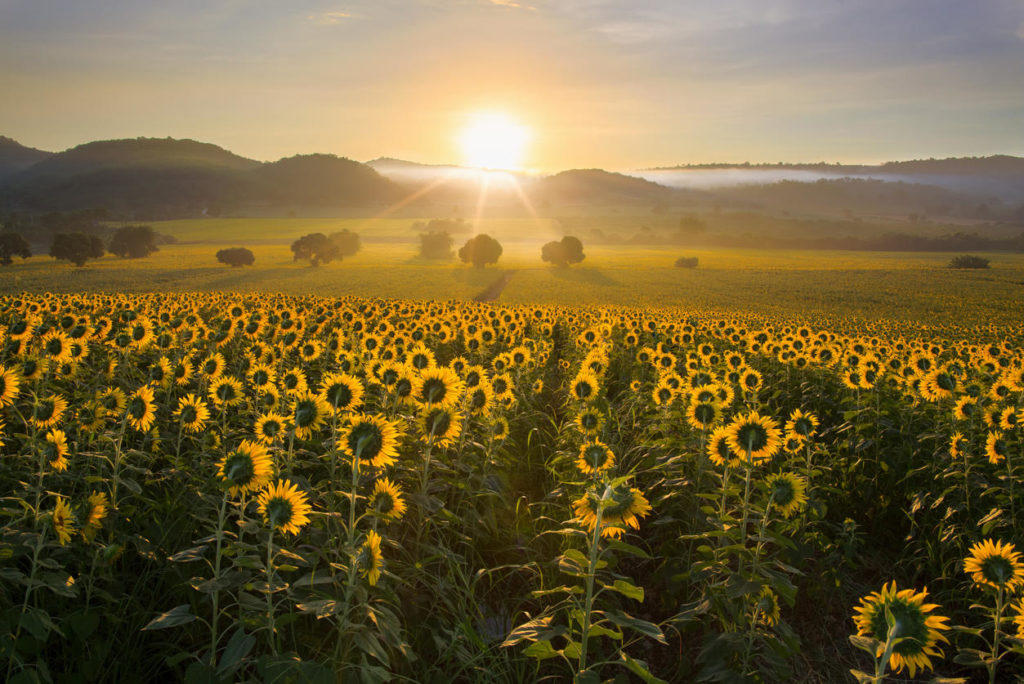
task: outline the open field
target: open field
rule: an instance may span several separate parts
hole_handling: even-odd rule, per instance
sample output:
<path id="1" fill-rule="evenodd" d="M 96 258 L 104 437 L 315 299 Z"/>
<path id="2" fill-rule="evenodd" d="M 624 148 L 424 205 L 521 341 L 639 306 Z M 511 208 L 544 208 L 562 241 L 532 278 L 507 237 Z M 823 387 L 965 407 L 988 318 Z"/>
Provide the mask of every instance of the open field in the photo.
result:
<path id="1" fill-rule="evenodd" d="M 497 266 L 478 270 L 457 262 L 429 262 L 416 257 L 417 238 L 409 219 L 214 219 L 155 223 L 156 230 L 181 240 L 142 260 L 124 260 L 108 255 L 79 269 L 40 255 L 1 270 L 0 292 L 42 292 L 108 291 L 129 292 L 219 291 L 396 297 L 420 299 L 471 299 L 510 272 L 514 272 L 498 301 L 525 304 L 685 306 L 704 309 L 786 313 L 828 323 L 847 315 L 863 319 L 887 318 L 922 323 L 955 323 L 971 325 L 1022 321 L 1019 303 L 1024 292 L 1024 254 L 989 254 L 994 267 L 979 271 L 951 271 L 945 267 L 952 255 L 943 253 L 805 251 L 760 249 L 700 249 L 585 245 L 586 261 L 567 269 L 549 268 L 539 258 L 540 245 L 553 236 L 551 224 L 530 219 L 486 219 L 482 227 L 503 241 L 504 252 Z M 354 257 L 317 268 L 293 260 L 288 244 L 309 231 L 333 232 L 347 228 L 363 235 L 363 249 Z M 214 255 L 219 248 L 241 245 L 251 247 L 257 259 L 254 266 L 234 269 L 217 263 Z M 671 266 L 679 255 L 698 256 L 700 267 L 692 271 Z M 456 247 L 466 238 L 456 235 Z"/>

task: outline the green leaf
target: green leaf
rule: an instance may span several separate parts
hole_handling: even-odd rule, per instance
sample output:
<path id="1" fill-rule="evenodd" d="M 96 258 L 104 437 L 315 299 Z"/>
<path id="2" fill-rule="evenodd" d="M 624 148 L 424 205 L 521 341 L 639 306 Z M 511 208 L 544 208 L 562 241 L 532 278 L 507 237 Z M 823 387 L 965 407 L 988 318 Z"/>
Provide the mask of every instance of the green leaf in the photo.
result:
<path id="1" fill-rule="evenodd" d="M 184 684 L 220 684 L 220 679 L 215 668 L 208 664 L 203 662 L 192 662 L 185 671 Z"/>
<path id="2" fill-rule="evenodd" d="M 649 559 L 650 555 L 645 551 L 636 546 L 617 540 L 613 539 L 608 541 L 607 548 L 614 550 L 621 551 L 645 559 Z"/>
<path id="3" fill-rule="evenodd" d="M 634 674 L 639 677 L 647 684 L 667 684 L 667 682 L 651 674 L 645 662 L 632 658 L 623 652 L 619 652 L 622 658 L 622 665 L 624 666 Z"/>
<path id="4" fill-rule="evenodd" d="M 141 631 L 150 631 L 174 627 L 189 623 L 197 619 L 195 615 L 191 614 L 189 604 L 182 604 L 156 617 L 143 627 Z"/>
<path id="5" fill-rule="evenodd" d="M 645 596 L 643 588 L 636 586 L 625 580 L 618 579 L 611 585 L 602 584 L 607 588 L 617 592 L 642 603 Z"/>
<path id="6" fill-rule="evenodd" d="M 851 635 L 848 637 L 850 642 L 854 647 L 866 652 L 874 658 L 876 655 L 878 647 L 881 645 L 881 642 L 869 637 L 855 635 Z"/>
<path id="7" fill-rule="evenodd" d="M 539 661 L 559 656 L 561 654 L 551 646 L 550 640 L 540 640 L 532 643 L 523 650 L 523 654 Z"/>
<path id="8" fill-rule="evenodd" d="M 612 622 L 622 627 L 627 627 L 647 636 L 652 637 L 660 643 L 668 645 L 660 628 L 656 625 L 648 621 L 633 617 L 621 611 L 615 610 L 610 610 L 605 613 L 606 618 Z"/>
<path id="9" fill-rule="evenodd" d="M 238 628 L 233 634 L 225 648 L 218 665 L 218 673 L 222 676 L 227 676 L 234 672 L 250 652 L 256 643 L 256 639 L 251 635 L 247 635 L 243 628 Z"/>
<path id="10" fill-rule="evenodd" d="M 566 630 L 564 626 L 551 627 L 552 616 L 546 616 L 537 618 L 515 628 L 509 635 L 502 644 L 502 648 L 514 645 L 522 640 L 535 641 L 547 639 L 549 640 L 564 633 Z"/>

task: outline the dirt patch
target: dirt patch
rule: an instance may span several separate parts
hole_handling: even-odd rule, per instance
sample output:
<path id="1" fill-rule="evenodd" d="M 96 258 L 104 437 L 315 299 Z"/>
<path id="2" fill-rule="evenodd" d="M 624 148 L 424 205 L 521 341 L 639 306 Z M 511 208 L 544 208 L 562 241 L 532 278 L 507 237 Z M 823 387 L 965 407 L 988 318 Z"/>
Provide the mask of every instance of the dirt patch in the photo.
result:
<path id="1" fill-rule="evenodd" d="M 516 271 L 506 271 L 502 277 L 475 296 L 472 301 L 481 302 L 493 301 L 498 298 Z"/>

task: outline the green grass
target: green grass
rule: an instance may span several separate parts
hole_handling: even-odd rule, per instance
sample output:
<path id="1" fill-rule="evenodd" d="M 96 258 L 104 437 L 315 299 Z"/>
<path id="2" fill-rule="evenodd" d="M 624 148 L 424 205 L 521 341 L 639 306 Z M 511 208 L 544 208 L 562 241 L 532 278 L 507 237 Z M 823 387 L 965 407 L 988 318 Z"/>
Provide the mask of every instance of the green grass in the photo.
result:
<path id="1" fill-rule="evenodd" d="M 798 315 L 804 319 L 834 325 L 846 316 L 862 320 L 883 318 L 923 324 L 1020 324 L 1019 300 L 1024 292 L 1024 255 L 990 254 L 993 268 L 981 271 L 956 271 L 945 268 L 952 255 L 936 253 L 892 253 L 747 249 L 694 249 L 585 245 L 586 261 L 567 269 L 551 269 L 538 258 L 541 244 L 557 234 L 549 222 L 530 219 L 483 219 L 482 229 L 500 237 L 505 249 L 498 266 L 477 270 L 457 262 L 429 262 L 417 258 L 417 233 L 410 229 L 414 219 L 216 219 L 158 222 L 155 229 L 180 240 L 146 259 L 130 261 L 108 256 L 80 268 L 40 255 L 1 270 L 0 292 L 78 292 L 269 291 L 293 294 L 350 295 L 424 299 L 470 299 L 511 271 L 515 271 L 498 301 L 523 304 L 684 306 L 705 309 Z M 316 268 L 292 260 L 289 244 L 294 238 L 311 231 L 333 232 L 347 227 L 363 235 L 364 247 L 355 257 Z M 248 246 L 256 255 L 253 267 L 231 268 L 218 263 L 213 255 L 223 246 Z M 678 256 L 698 256 L 699 269 L 679 269 L 672 266 Z M 457 247 L 466 236 L 457 236 Z"/>

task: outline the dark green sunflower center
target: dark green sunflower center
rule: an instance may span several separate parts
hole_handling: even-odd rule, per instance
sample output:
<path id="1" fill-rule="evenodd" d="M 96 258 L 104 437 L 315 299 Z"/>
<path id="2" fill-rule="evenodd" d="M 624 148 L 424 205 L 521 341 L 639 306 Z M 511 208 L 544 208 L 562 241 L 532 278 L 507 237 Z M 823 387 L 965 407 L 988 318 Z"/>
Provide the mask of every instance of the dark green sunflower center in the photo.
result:
<path id="1" fill-rule="evenodd" d="M 895 636 L 904 638 L 894 648 L 893 652 L 902 655 L 915 655 L 919 653 L 927 646 L 929 629 L 926 624 L 926 617 L 918 605 L 909 604 L 905 599 L 895 598 L 888 605 L 895 620 L 896 628 Z M 887 639 L 889 627 L 886 621 L 886 617 L 883 603 L 879 601 L 871 618 L 871 627 L 872 637 L 884 643 Z"/>
<path id="2" fill-rule="evenodd" d="M 350 404 L 354 396 L 350 387 L 343 383 L 337 383 L 328 388 L 326 395 L 329 404 L 336 408 L 345 408 Z"/>
<path id="3" fill-rule="evenodd" d="M 224 477 L 235 486 L 243 486 L 249 483 L 255 477 L 255 468 L 252 459 L 247 455 L 240 452 L 233 452 L 226 460 L 224 467 Z"/>
<path id="4" fill-rule="evenodd" d="M 741 425 L 737 431 L 737 441 L 746 448 L 753 452 L 759 451 L 767 446 L 768 442 L 768 433 L 764 426 L 757 423 L 749 423 Z"/>
<path id="5" fill-rule="evenodd" d="M 361 458 L 371 460 L 379 454 L 383 447 L 383 435 L 380 429 L 376 424 L 369 422 L 360 422 L 353 427 L 348 437 L 348 444 L 353 453 Z"/>
<path id="6" fill-rule="evenodd" d="M 289 524 L 293 517 L 293 508 L 292 504 L 288 499 L 280 497 L 273 497 L 267 504 L 266 510 L 268 519 L 271 525 L 275 527 L 282 527 Z"/>

